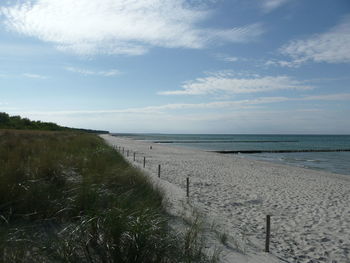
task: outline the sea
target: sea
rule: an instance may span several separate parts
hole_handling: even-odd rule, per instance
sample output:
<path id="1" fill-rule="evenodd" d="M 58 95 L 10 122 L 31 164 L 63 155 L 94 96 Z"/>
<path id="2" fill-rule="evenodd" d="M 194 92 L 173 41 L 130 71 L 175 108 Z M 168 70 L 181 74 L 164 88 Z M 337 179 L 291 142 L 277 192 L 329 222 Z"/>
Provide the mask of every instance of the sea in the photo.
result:
<path id="1" fill-rule="evenodd" d="M 321 170 L 339 174 L 350 175 L 350 135 L 260 135 L 210 134 L 115 134 L 119 136 L 125 136 L 133 139 L 152 142 L 172 146 L 178 146 L 211 151 L 220 152 L 224 154 L 233 155 L 252 159 L 284 164 L 317 170 Z"/>

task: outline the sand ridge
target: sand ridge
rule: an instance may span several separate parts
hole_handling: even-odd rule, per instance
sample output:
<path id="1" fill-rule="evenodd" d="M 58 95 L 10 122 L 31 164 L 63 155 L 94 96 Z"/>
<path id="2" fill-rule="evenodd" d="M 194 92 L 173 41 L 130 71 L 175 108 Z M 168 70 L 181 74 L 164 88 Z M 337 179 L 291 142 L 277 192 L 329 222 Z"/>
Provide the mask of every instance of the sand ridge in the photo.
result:
<path id="1" fill-rule="evenodd" d="M 242 236 L 246 241 L 246 245 L 262 251 L 264 246 L 265 236 L 265 217 L 268 213 L 272 216 L 270 253 L 291 262 L 350 262 L 350 176 L 345 176 L 259 161 L 254 161 L 236 156 L 219 154 L 173 146 L 168 146 L 106 135 L 102 135 L 108 142 L 136 152 L 137 160 L 140 165 L 146 155 L 146 170 L 150 173 L 156 175 L 159 163 L 161 167 L 161 178 L 185 190 L 186 177 L 190 177 L 190 195 L 191 201 L 209 216 L 217 218 L 224 229 L 232 234 Z M 131 152 L 128 160 L 134 159 Z"/>

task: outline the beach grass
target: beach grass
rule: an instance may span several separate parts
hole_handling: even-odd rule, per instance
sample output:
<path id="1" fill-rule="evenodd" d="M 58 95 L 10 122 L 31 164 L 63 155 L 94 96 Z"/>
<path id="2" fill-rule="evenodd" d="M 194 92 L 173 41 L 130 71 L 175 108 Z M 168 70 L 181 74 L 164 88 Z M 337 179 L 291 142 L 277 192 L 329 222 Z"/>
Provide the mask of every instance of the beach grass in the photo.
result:
<path id="1" fill-rule="evenodd" d="M 5 262 L 207 262 L 198 241 L 198 231 L 195 223 L 183 236 L 169 229 L 168 217 L 163 206 L 163 196 L 160 190 L 155 188 L 139 170 L 130 166 L 117 151 L 104 143 L 102 139 L 95 135 L 84 133 L 68 132 L 25 131 L 0 130 L 0 261 Z"/>

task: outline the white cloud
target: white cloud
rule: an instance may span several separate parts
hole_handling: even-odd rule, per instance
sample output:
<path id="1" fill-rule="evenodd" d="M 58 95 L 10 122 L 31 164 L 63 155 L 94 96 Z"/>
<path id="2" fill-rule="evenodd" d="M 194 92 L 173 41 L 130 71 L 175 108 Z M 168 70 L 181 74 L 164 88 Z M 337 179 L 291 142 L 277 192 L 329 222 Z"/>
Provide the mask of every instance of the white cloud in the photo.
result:
<path id="1" fill-rule="evenodd" d="M 273 66 L 290 67 L 297 67 L 299 66 L 301 61 L 298 60 L 294 61 L 288 61 L 282 60 L 270 59 L 263 64 L 266 66 Z"/>
<path id="2" fill-rule="evenodd" d="M 267 13 L 270 12 L 288 2 L 290 0 L 263 0 L 262 3 L 262 5 L 263 11 Z"/>
<path id="3" fill-rule="evenodd" d="M 218 54 L 214 54 L 214 57 L 219 60 L 227 62 L 235 62 L 240 61 L 244 61 L 248 60 L 246 58 L 238 57 L 222 53 L 216 53 Z"/>
<path id="4" fill-rule="evenodd" d="M 198 24 L 209 17 L 210 11 L 191 5 L 185 0 L 57 0 L 22 0 L 22 4 L 18 4 L 8 7 L 2 7 L 0 11 L 5 18 L 5 23 L 9 29 L 28 36 L 36 37 L 44 41 L 52 43 L 61 50 L 73 52 L 82 55 L 105 54 L 120 54 L 139 55 L 145 53 L 152 46 L 171 48 L 203 48 L 215 42 L 243 42 L 253 40 L 264 32 L 261 24 L 256 24 L 226 29 L 220 29 L 200 28 Z"/>
<path id="5" fill-rule="evenodd" d="M 296 90 L 306 90 L 314 88 L 303 84 L 302 83 L 287 76 L 267 76 L 263 77 L 259 76 L 254 76 L 247 78 L 238 78 L 229 73 L 219 73 L 214 75 L 203 78 L 198 78 L 193 81 L 186 82 L 180 90 L 166 91 L 159 92 L 160 95 L 198 95 L 213 94 L 223 92 L 230 94 L 239 93 L 248 93 L 267 92 L 277 90 L 295 89 Z"/>
<path id="6" fill-rule="evenodd" d="M 229 62 L 235 62 L 239 60 L 239 58 L 237 57 L 230 56 L 228 57 L 224 57 L 223 60 Z"/>
<path id="7" fill-rule="evenodd" d="M 233 29 L 215 30 L 206 30 L 202 32 L 207 36 L 207 37 L 209 41 L 226 41 L 240 43 L 246 42 L 253 41 L 259 37 L 264 32 L 264 28 L 262 24 L 260 23 L 256 23 L 250 25 L 232 28 Z"/>
<path id="8" fill-rule="evenodd" d="M 295 40 L 283 46 L 280 50 L 281 54 L 291 57 L 292 61 L 280 61 L 276 63 L 282 66 L 297 66 L 308 61 L 316 62 L 337 63 L 350 63 L 350 16 L 347 16 L 342 22 L 327 32 L 322 34 L 317 34 L 303 40 Z"/>
<path id="9" fill-rule="evenodd" d="M 104 71 L 96 71 L 85 69 L 73 67 L 66 67 L 65 69 L 68 71 L 84 75 L 90 75 L 97 76 L 110 77 L 122 74 L 119 70 L 115 69 L 108 70 Z"/>
<path id="10" fill-rule="evenodd" d="M 233 56 L 222 54 L 218 54 L 217 53 L 216 58 L 222 61 L 229 62 L 253 62 L 256 60 L 249 58 L 243 57 L 239 57 Z"/>
<path id="11" fill-rule="evenodd" d="M 37 74 L 28 73 L 24 73 L 23 76 L 27 78 L 38 79 L 46 79 L 49 77 L 41 75 Z"/>

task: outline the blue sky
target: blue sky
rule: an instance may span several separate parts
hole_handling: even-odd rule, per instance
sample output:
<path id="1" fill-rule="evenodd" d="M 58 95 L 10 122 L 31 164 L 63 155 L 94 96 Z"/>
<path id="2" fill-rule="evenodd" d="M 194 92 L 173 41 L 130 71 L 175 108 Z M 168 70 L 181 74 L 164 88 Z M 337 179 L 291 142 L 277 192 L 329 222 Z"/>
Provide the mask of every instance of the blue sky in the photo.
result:
<path id="1" fill-rule="evenodd" d="M 346 0 L 122 0 L 27 0 L 6 1 L 2 0 L 0 5 L 0 111 L 36 120 L 51 121 L 66 126 L 109 130 L 115 132 L 208 133 L 259 133 L 350 134 L 350 2 Z"/>

